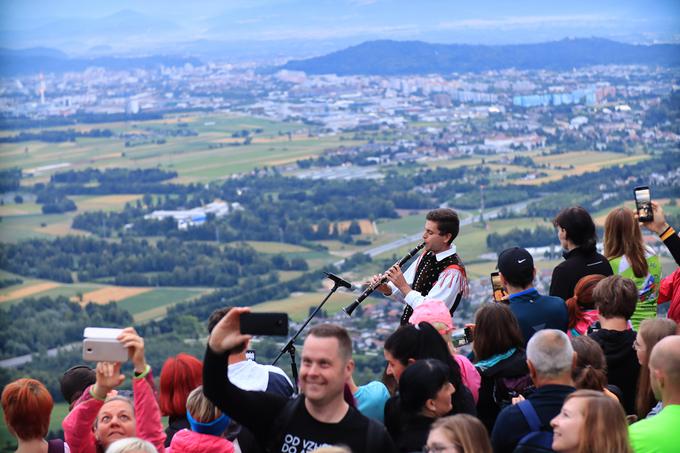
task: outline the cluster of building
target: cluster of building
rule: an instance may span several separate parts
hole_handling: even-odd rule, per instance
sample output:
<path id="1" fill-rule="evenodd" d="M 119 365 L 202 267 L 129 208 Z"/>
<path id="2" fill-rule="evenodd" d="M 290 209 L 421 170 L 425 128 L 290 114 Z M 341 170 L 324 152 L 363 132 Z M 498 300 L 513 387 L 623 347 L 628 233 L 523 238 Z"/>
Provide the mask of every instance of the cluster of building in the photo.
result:
<path id="1" fill-rule="evenodd" d="M 80 114 L 128 114 L 132 116 L 147 112 L 224 111 L 304 123 L 318 134 L 352 130 L 382 129 L 400 132 L 405 136 L 428 139 L 458 148 L 471 144 L 493 152 L 515 146 L 534 147 L 565 130 L 581 138 L 605 142 L 608 137 L 622 135 L 623 139 L 648 143 L 656 141 L 679 142 L 679 136 L 665 131 L 643 128 L 641 118 L 647 110 L 656 106 L 676 88 L 677 72 L 672 69 L 637 66 L 595 66 L 566 72 L 509 70 L 421 76 L 355 76 L 313 75 L 285 70 L 273 73 L 258 72 L 253 66 L 210 63 L 202 66 L 164 67 L 156 69 L 109 70 L 94 68 L 75 73 L 37 75 L 0 79 L 0 106 L 5 114 L 34 118 Z M 446 125 L 445 130 L 414 129 L 414 123 L 434 123 Z M 477 120 L 493 124 L 491 130 L 479 130 Z M 570 115 L 561 106 L 570 106 L 575 113 Z"/>
<path id="2" fill-rule="evenodd" d="M 184 210 L 156 210 L 151 213 L 144 216 L 145 219 L 159 220 L 164 220 L 170 218 L 177 222 L 177 229 L 182 230 L 186 230 L 190 227 L 200 225 L 206 222 L 209 216 L 213 216 L 216 218 L 221 218 L 234 211 L 243 209 L 239 202 L 235 202 L 229 203 L 217 200 L 202 206 Z"/>

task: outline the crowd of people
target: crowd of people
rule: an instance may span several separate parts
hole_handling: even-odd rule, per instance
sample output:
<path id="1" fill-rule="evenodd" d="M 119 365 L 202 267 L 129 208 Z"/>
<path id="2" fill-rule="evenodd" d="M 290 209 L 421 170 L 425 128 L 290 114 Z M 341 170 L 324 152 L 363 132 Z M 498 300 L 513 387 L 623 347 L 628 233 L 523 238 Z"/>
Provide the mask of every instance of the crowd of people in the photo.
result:
<path id="1" fill-rule="evenodd" d="M 644 243 L 641 226 L 657 233 L 680 266 L 680 236 L 667 224 L 661 207 L 653 202 L 654 220 L 640 225 L 635 213 L 625 208 L 614 209 L 605 220 L 603 255 L 596 250 L 597 236 L 594 221 L 585 208 L 571 207 L 563 210 L 553 219 L 565 258 L 553 271 L 549 294 L 540 294 L 534 286 L 536 271 L 531 253 L 518 246 L 499 253 L 497 267 L 507 294 L 506 300 L 481 304 L 472 324 L 465 326 L 472 336 L 471 353 L 464 354 L 452 343 L 455 311 L 467 288 L 466 268 L 453 243 L 459 232 L 459 216 L 450 208 L 428 212 L 423 237 L 425 251 L 403 272 L 398 265 L 370 280 L 383 294 L 406 306 L 400 324 L 384 343 L 385 370 L 382 379 L 358 386 L 353 379 L 352 339 L 342 326 L 318 323 L 309 329 L 302 349 L 298 383 L 293 384 L 282 370 L 245 358 L 251 337 L 240 332 L 240 317 L 251 309 L 233 306 L 215 311 L 208 321 L 209 336 L 203 361 L 184 353 L 168 358 L 161 370 L 159 389 L 144 355 L 144 341 L 132 327 L 124 329 L 118 339 L 127 350 L 133 367 L 132 392 L 119 389 L 126 378 L 119 362 L 98 362 L 93 370 L 84 364 L 65 371 L 60 388 L 71 409 L 62 424 L 65 439 L 46 440 L 53 401 L 45 386 L 35 379 L 17 379 L 2 390 L 2 405 L 6 423 L 18 442 L 17 452 L 127 453 L 408 452 L 680 452 L 680 278 L 677 270 L 662 280 L 659 257 Z M 667 317 L 657 313 L 657 305 L 671 301 Z"/>

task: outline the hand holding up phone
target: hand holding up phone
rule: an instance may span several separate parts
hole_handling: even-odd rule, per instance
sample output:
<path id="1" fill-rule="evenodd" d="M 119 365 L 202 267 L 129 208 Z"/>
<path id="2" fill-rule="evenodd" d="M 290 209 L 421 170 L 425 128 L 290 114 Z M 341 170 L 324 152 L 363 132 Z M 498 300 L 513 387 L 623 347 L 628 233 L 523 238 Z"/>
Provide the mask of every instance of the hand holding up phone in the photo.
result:
<path id="1" fill-rule="evenodd" d="M 493 292 L 493 297 L 495 302 L 506 302 L 509 296 L 507 291 L 503 285 L 500 276 L 499 272 L 493 272 L 490 274 Z"/>
<path id="2" fill-rule="evenodd" d="M 251 336 L 242 334 L 240 328 L 240 318 L 241 314 L 250 312 L 250 308 L 246 307 L 233 307 L 219 322 L 212 331 L 208 341 L 209 348 L 216 353 L 223 353 L 233 349 L 243 344 L 251 339 Z"/>
<path id="3" fill-rule="evenodd" d="M 636 206 L 637 219 L 641 222 L 652 222 L 654 219 L 653 206 L 651 200 L 651 194 L 649 186 L 639 186 L 634 189 L 634 195 Z"/>
<path id="4" fill-rule="evenodd" d="M 119 362 L 98 362 L 96 366 L 96 381 L 93 388 L 93 392 L 98 398 L 103 399 L 114 389 L 122 384 L 126 377 L 120 373 L 121 363 Z"/>
<path id="5" fill-rule="evenodd" d="M 636 212 L 635 216 L 640 222 L 641 226 L 643 226 L 649 230 L 657 234 L 663 233 L 668 226 L 666 222 L 665 216 L 662 207 L 656 201 L 651 201 L 651 205 L 653 214 L 653 220 L 649 221 L 643 221 Z"/>
<path id="6" fill-rule="evenodd" d="M 128 356 L 134 367 L 134 371 L 138 374 L 143 373 L 146 369 L 147 364 L 145 359 L 144 348 L 144 339 L 140 336 L 137 333 L 133 327 L 129 327 L 122 330 L 121 334 L 116 338 L 128 351 Z"/>

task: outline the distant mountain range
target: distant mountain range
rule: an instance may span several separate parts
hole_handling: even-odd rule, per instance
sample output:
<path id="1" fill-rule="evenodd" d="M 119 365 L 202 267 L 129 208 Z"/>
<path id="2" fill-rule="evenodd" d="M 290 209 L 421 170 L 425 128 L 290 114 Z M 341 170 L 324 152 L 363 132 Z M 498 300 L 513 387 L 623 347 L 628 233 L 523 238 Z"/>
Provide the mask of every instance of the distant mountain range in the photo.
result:
<path id="1" fill-rule="evenodd" d="M 60 73 L 71 71 L 80 71 L 93 66 L 113 69 L 153 68 L 161 65 L 170 67 L 183 65 L 189 63 L 200 66 L 201 61 L 196 58 L 157 55 L 142 57 L 117 57 L 103 56 L 92 58 L 70 58 L 64 53 L 56 49 L 44 48 L 35 48 L 19 50 L 13 50 L 0 48 L 0 76 L 11 76 L 51 72 Z"/>
<path id="2" fill-rule="evenodd" d="M 680 66 L 680 44 L 632 45 L 599 38 L 585 39 L 570 39 L 536 44 L 496 45 L 433 44 L 419 41 L 398 41 L 386 40 L 370 41 L 322 56 L 301 60 L 293 60 L 272 70 L 283 69 L 303 71 L 310 74 L 367 75 L 397 75 L 485 71 L 511 68 L 564 70 L 599 64 L 639 64 L 669 66 Z M 237 44 L 195 40 L 193 43 L 176 44 L 172 55 L 121 56 L 109 55 L 110 47 L 98 46 L 91 48 L 88 57 L 72 57 L 59 50 L 45 47 L 37 47 L 19 50 L 0 48 L 0 75 L 7 76 L 54 72 L 78 71 L 94 66 L 112 69 L 150 68 L 162 65 L 172 67 L 186 64 L 201 65 L 201 60 L 230 55 L 233 60 L 262 54 L 268 43 L 251 46 L 249 53 L 244 49 L 239 50 Z M 283 42 L 278 45 L 296 47 Z"/>
<path id="3" fill-rule="evenodd" d="M 385 40 L 371 41 L 323 56 L 287 62 L 281 69 L 304 71 L 309 74 L 369 75 L 397 75 L 483 71 L 513 68 L 522 69 L 538 69 L 567 70 L 578 67 L 603 64 L 638 64 L 672 66 L 680 66 L 680 45 L 671 44 L 649 45 L 632 45 L 599 38 L 571 39 L 535 44 L 501 45 L 485 45 L 433 44 L 417 41 L 399 41 Z"/>

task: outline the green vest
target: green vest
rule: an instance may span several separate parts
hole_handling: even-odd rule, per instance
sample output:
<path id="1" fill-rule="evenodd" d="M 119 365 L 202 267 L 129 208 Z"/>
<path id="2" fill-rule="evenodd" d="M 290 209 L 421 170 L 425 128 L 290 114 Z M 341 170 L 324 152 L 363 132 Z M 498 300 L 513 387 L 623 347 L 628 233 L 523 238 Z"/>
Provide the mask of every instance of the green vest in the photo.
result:
<path id="1" fill-rule="evenodd" d="M 659 256 L 654 254 L 649 250 L 647 250 L 646 259 L 648 266 L 648 275 L 641 277 L 635 277 L 633 270 L 625 256 L 620 257 L 609 260 L 611 266 L 614 273 L 633 280 L 638 290 L 638 302 L 634 313 L 631 319 L 634 329 L 639 331 L 639 325 L 642 320 L 657 317 L 657 303 L 660 286 L 661 276 L 661 265 Z"/>

